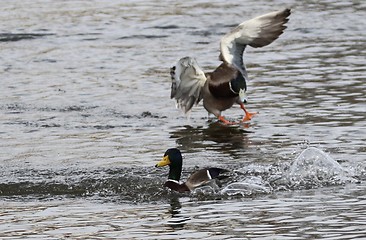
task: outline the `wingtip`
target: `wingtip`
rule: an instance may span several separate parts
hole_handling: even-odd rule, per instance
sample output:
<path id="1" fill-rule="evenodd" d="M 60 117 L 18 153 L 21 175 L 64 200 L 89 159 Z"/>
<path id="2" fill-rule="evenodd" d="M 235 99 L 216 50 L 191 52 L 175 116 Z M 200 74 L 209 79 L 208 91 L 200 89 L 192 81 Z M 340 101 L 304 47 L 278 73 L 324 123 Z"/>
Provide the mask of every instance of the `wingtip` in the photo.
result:
<path id="1" fill-rule="evenodd" d="M 289 19 L 287 18 L 291 15 L 292 11 L 291 8 L 285 8 L 282 12 L 282 14 L 285 16 L 283 17 L 287 20 L 286 23 Z"/>
<path id="2" fill-rule="evenodd" d="M 291 8 L 286 8 L 284 9 L 279 11 L 279 16 L 280 16 L 287 19 L 291 14 L 291 10 L 292 12 Z"/>

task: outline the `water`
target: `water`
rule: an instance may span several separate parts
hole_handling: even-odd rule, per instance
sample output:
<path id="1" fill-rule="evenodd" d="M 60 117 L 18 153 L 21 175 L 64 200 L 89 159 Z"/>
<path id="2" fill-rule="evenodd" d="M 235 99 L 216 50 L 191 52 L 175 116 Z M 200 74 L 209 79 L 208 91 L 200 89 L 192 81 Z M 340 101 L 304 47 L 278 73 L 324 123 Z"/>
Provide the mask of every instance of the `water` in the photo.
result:
<path id="1" fill-rule="evenodd" d="M 0 108 L 0 202 L 0 238 L 5 239 L 114 239 L 358 239 L 365 237 L 366 121 L 366 98 L 365 75 L 366 35 L 364 31 L 365 2 L 361 1 L 281 1 L 269 4 L 265 1 L 183 1 L 144 1 L 4 1 L 0 2 L 0 71 L 1 75 Z M 291 7 L 293 11 L 286 32 L 274 43 L 262 49 L 248 48 L 245 57 L 250 79 L 247 109 L 260 112 L 250 123 L 239 126 L 224 126 L 209 117 L 201 105 L 194 108 L 188 119 L 178 110 L 170 99 L 169 68 L 181 57 L 188 55 L 195 57 L 204 70 L 210 71 L 218 65 L 218 40 L 231 28 L 245 19 L 284 7 Z M 184 178 L 197 167 L 216 166 L 231 169 L 231 176 L 219 185 L 215 184 L 198 189 L 191 194 L 172 193 L 161 187 L 167 176 L 167 169 L 155 169 L 154 165 L 168 147 L 179 147 L 184 155 Z M 228 119 L 239 120 L 244 113 L 236 106 L 224 112 Z"/>

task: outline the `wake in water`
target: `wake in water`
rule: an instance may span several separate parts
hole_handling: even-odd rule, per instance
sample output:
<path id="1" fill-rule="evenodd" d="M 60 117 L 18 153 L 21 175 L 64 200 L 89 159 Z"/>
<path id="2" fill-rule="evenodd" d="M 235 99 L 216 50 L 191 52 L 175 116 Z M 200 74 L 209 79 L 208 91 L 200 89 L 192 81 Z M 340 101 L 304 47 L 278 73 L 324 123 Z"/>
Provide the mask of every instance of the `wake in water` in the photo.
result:
<path id="1" fill-rule="evenodd" d="M 344 168 L 336 161 L 323 151 L 314 147 L 309 147 L 302 152 L 290 165 L 283 165 L 263 167 L 261 166 L 254 166 L 245 167 L 234 172 L 235 176 L 225 187 L 215 193 L 224 196 L 249 196 L 257 194 L 266 194 L 277 191 L 286 190 L 308 189 L 333 185 L 340 185 L 348 183 L 358 183 L 362 177 L 361 172 L 358 176 Z M 204 194 L 210 192 L 205 186 L 203 191 L 198 189 L 193 193 L 201 197 Z M 211 188 L 213 191 L 215 188 Z"/>
<path id="2" fill-rule="evenodd" d="M 342 166 L 327 154 L 319 149 L 312 147 L 305 149 L 293 162 L 273 165 L 260 165 L 254 164 L 230 171 L 230 177 L 219 182 L 214 181 L 209 185 L 197 188 L 193 192 L 182 194 L 171 191 L 163 186 L 166 179 L 166 172 L 159 171 L 154 168 L 129 168 L 85 170 L 66 169 L 57 171 L 53 170 L 33 170 L 25 169 L 1 173 L 0 182 L 0 196 L 14 198 L 20 197 L 39 198 L 79 197 L 90 197 L 104 201 L 141 202 L 164 201 L 175 196 L 185 196 L 201 200 L 216 199 L 239 198 L 262 194 L 268 194 L 278 191 L 284 191 L 317 188 L 325 186 L 338 185 L 349 183 L 356 183 L 366 178 L 366 166 L 358 166 L 354 169 Z"/>

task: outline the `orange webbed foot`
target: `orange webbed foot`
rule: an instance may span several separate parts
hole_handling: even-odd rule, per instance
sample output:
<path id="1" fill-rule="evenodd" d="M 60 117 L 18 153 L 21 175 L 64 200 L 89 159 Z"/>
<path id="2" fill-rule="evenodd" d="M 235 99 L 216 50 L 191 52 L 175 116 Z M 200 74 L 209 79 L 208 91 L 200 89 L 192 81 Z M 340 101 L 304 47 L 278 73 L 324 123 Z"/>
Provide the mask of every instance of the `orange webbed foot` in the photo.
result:
<path id="1" fill-rule="evenodd" d="M 242 122 L 246 122 L 251 120 L 257 113 L 258 112 L 253 112 L 251 113 L 246 111 L 245 114 L 245 115 L 242 120 Z"/>
<path id="2" fill-rule="evenodd" d="M 237 123 L 229 121 L 222 116 L 219 116 L 218 119 L 222 122 L 227 125 L 233 125 L 237 124 Z"/>
<path id="3" fill-rule="evenodd" d="M 245 112 L 245 116 L 243 117 L 242 122 L 250 121 L 257 113 L 256 112 L 252 112 L 252 113 L 247 111 L 243 103 L 240 103 L 240 105 L 241 109 Z"/>

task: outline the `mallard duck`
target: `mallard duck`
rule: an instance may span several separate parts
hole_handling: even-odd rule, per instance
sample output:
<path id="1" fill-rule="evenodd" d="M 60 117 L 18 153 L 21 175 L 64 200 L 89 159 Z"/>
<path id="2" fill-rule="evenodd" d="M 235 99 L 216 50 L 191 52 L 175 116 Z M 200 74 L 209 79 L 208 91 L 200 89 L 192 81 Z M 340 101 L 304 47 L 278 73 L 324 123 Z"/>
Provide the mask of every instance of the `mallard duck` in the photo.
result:
<path id="1" fill-rule="evenodd" d="M 281 35 L 286 27 L 285 24 L 289 21 L 288 17 L 292 11 L 289 8 L 284 10 L 272 12 L 249 20 L 240 24 L 221 39 L 220 44 L 220 59 L 223 63 L 212 72 L 204 73 L 194 58 L 189 57 L 185 57 L 179 60 L 176 66 L 172 67 L 170 72 L 172 80 L 171 93 L 171 98 L 175 99 L 178 107 L 186 113 L 203 98 L 203 106 L 208 112 L 213 114 L 222 122 L 228 124 L 233 124 L 221 115 L 221 112 L 232 107 L 234 103 L 238 103 L 245 113 L 245 115 L 242 121 L 247 121 L 251 119 L 255 113 L 251 113 L 247 111 L 244 105 L 247 100 L 246 96 L 248 76 L 243 60 L 243 54 L 247 45 L 256 48 L 265 46 L 271 43 Z"/>
<path id="2" fill-rule="evenodd" d="M 196 188 L 203 185 L 209 183 L 213 179 L 218 179 L 223 178 L 228 176 L 220 176 L 221 173 L 229 172 L 227 170 L 219 168 L 205 168 L 197 171 L 192 174 L 184 183 L 179 183 L 180 179 L 182 170 L 182 156 L 180 150 L 176 148 L 169 148 L 165 153 L 163 159 L 156 164 L 156 167 L 162 167 L 168 165 L 170 168 L 168 178 L 164 185 L 165 186 L 173 190 L 180 192 L 184 192 L 191 191 Z"/>

